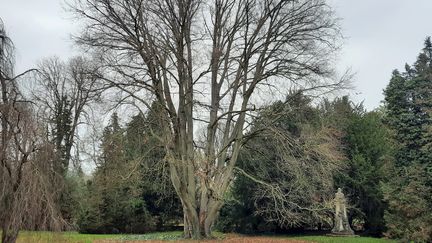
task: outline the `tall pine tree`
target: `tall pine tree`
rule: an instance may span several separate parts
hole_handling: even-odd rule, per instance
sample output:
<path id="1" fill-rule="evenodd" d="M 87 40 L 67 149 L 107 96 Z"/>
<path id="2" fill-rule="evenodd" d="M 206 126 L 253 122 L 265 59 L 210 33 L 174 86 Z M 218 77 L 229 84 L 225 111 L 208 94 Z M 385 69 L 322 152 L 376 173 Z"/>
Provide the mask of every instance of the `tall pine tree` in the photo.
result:
<path id="1" fill-rule="evenodd" d="M 395 160 L 395 164 L 391 178 L 383 186 L 385 197 L 389 205 L 385 218 L 387 222 L 389 236 L 406 240 L 422 241 L 432 241 L 432 218 L 431 214 L 432 208 L 432 175 L 431 171 L 432 165 L 432 49 L 431 38 L 427 37 L 424 47 L 413 67 L 406 65 L 404 74 L 395 70 L 389 84 L 384 92 L 387 112 L 386 120 L 388 125 L 393 131 L 395 140 L 398 146 Z"/>

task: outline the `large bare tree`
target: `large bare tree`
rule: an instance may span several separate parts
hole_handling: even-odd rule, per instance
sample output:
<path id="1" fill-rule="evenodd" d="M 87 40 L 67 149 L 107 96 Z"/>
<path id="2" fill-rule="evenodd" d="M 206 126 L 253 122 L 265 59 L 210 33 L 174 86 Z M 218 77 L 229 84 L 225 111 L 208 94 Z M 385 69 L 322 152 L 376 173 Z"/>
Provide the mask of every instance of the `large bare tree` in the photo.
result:
<path id="1" fill-rule="evenodd" d="M 64 220 L 72 221 L 74 208 L 78 207 L 72 196 L 72 190 L 67 176 L 70 171 L 71 167 L 80 172 L 81 168 L 78 143 L 79 138 L 78 133 L 86 128 L 82 125 L 90 119 L 91 113 L 90 104 L 99 99 L 99 93 L 97 90 L 98 79 L 97 66 L 88 59 L 81 56 L 77 56 L 71 58 L 66 62 L 57 57 L 44 58 L 38 65 L 38 71 L 35 76 L 36 81 L 32 93 L 33 101 L 37 104 L 38 110 L 38 114 L 43 118 L 46 125 L 46 138 L 54 145 L 55 155 L 55 162 L 54 171 L 63 179 L 56 184 L 61 192 L 55 202 L 60 206 Z M 76 156 L 73 156 L 75 151 Z"/>
<path id="2" fill-rule="evenodd" d="M 230 185 L 240 149 L 244 142 L 250 115 L 255 114 L 260 98 L 268 100 L 288 89 L 314 90 L 320 88 L 334 89 L 341 84 L 330 80 L 332 72 L 329 64 L 334 56 L 340 34 L 334 13 L 325 0 L 77 0 L 70 5 L 74 13 L 85 21 L 84 31 L 76 38 L 78 43 L 98 54 L 105 69 L 103 78 L 109 86 L 119 89 L 124 96 L 122 100 L 141 108 L 153 109 L 157 107 L 162 131 L 159 139 L 165 144 L 166 160 L 169 164 L 171 180 L 183 205 L 185 237 L 210 237 L 212 226 L 223 203 L 223 197 Z M 151 106 L 152 101 L 157 101 L 156 106 Z"/>
<path id="3" fill-rule="evenodd" d="M 71 58 L 67 63 L 56 57 L 46 58 L 39 63 L 36 78 L 36 84 L 33 90 L 33 98 L 40 109 L 40 114 L 45 118 L 49 128 L 48 136 L 55 146 L 59 158 L 59 162 L 57 168 L 57 172 L 65 176 L 69 168 L 72 156 L 72 149 L 76 142 L 79 125 L 88 118 L 89 105 L 94 101 L 99 99 L 99 92 L 97 92 L 97 67 L 89 60 L 80 56 Z"/>

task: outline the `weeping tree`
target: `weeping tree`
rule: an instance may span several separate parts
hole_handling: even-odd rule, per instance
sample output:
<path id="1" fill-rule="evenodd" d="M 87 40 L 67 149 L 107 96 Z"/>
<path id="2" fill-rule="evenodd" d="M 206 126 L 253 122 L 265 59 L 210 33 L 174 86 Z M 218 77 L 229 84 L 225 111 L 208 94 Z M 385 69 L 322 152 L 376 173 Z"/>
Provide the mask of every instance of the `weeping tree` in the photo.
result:
<path id="1" fill-rule="evenodd" d="M 56 184 L 62 192 L 57 200 L 61 208 L 63 218 L 67 220 L 72 224 L 77 206 L 77 201 L 74 195 L 75 188 L 71 185 L 71 180 L 68 173 L 72 167 L 79 173 L 81 169 L 78 144 L 79 140 L 78 133 L 89 119 L 90 104 L 92 104 L 99 99 L 98 84 L 98 70 L 97 66 L 87 58 L 80 56 L 76 56 L 64 61 L 57 57 L 46 58 L 39 62 L 38 71 L 35 76 L 35 84 L 32 90 L 32 100 L 37 104 L 38 110 L 38 114 L 43 118 L 46 125 L 46 138 L 54 145 L 55 153 L 55 158 L 54 171 L 63 179 Z"/>
<path id="2" fill-rule="evenodd" d="M 38 120 L 34 112 L 33 106 L 20 91 L 18 81 L 32 70 L 16 75 L 14 73 L 14 45 L 7 35 L 3 24 L 0 19 L 0 83 L 1 87 L 0 114 L 1 129 L 0 134 L 0 220 L 3 243 L 12 243 L 16 241 L 20 228 L 35 229 L 59 229 L 63 223 L 53 199 L 57 193 L 56 188 L 52 186 L 57 177 L 51 173 L 52 165 L 51 154 L 52 150 L 47 141 L 43 139 Z"/>
<path id="3" fill-rule="evenodd" d="M 252 211 L 255 216 L 261 217 L 269 224 L 273 223 L 283 229 L 294 227 L 332 226 L 333 206 L 331 202 L 334 196 L 333 177 L 339 169 L 344 168 L 340 132 L 333 128 L 322 119 L 319 109 L 311 104 L 312 100 L 300 94 L 291 94 L 284 102 L 278 101 L 260 111 L 249 132 L 250 138 L 245 144 L 240 153 L 237 169 L 238 173 L 233 188 L 245 204 L 253 205 Z"/>
<path id="4" fill-rule="evenodd" d="M 240 149 L 244 143 L 250 117 L 256 113 L 263 101 L 278 97 L 267 92 L 279 93 L 289 89 L 310 90 L 338 88 L 343 82 L 332 78 L 334 73 L 329 65 L 335 52 L 340 35 L 337 21 L 332 10 L 325 0 L 150 0 L 77 0 L 70 4 L 74 14 L 84 22 L 83 32 L 76 37 L 77 43 L 93 51 L 105 68 L 103 77 L 108 87 L 117 88 L 123 96 L 121 101 L 142 109 L 156 109 L 162 132 L 157 136 L 166 148 L 165 159 L 169 165 L 171 181 L 181 201 L 184 214 L 184 237 L 202 238 L 211 236 L 211 230 L 223 201 L 223 197 L 232 179 Z M 158 105 L 152 106 L 153 100 Z"/>

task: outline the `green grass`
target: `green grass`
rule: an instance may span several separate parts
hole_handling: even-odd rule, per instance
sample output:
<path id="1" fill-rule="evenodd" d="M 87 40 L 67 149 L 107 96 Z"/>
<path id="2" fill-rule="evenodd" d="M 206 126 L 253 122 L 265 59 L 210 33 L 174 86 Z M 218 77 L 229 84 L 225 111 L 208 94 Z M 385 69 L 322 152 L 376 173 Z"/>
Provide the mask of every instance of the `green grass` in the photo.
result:
<path id="1" fill-rule="evenodd" d="M 67 243 L 93 243 L 93 240 L 104 239 L 118 239 L 123 236 L 121 235 L 97 234 L 82 234 L 75 232 L 37 232 L 21 231 L 18 238 L 18 243 L 46 243 L 50 242 Z"/>
<path id="2" fill-rule="evenodd" d="M 144 234 L 138 235 L 125 235 L 120 238 L 120 239 L 125 240 L 177 240 L 182 239 L 182 232 L 180 231 L 174 231 L 170 232 L 157 232 Z"/>
<path id="3" fill-rule="evenodd" d="M 181 239 L 182 235 L 182 231 L 160 232 L 137 235 L 127 235 L 93 234 L 80 234 L 76 232 L 63 232 L 59 233 L 51 232 L 37 232 L 21 231 L 17 243 L 49 243 L 53 242 L 60 243 L 93 243 L 94 240 L 113 239 L 117 239 L 122 241 L 137 240 L 163 240 L 172 241 Z M 299 240 L 323 243 L 346 243 L 344 242 L 352 243 L 385 243 L 396 242 L 391 240 L 368 237 L 342 237 L 320 236 L 301 236 L 273 236 L 276 238 Z M 219 239 L 224 238 L 224 234 L 219 232 L 215 232 L 214 236 Z"/>
<path id="4" fill-rule="evenodd" d="M 158 232 L 150 233 L 139 235 L 125 235 L 120 238 L 120 239 L 125 240 L 180 240 L 184 238 L 182 238 L 183 232 L 181 231 L 172 231 L 170 232 Z M 224 234 L 220 232 L 213 232 L 213 236 L 217 238 L 218 239 L 222 239 L 224 238 Z"/>

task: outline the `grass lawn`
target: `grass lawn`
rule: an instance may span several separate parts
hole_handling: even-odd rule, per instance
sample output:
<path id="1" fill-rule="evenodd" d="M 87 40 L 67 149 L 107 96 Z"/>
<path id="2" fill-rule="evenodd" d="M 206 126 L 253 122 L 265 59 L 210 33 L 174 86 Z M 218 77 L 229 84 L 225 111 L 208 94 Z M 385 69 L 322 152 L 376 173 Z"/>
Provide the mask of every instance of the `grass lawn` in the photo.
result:
<path id="1" fill-rule="evenodd" d="M 151 243 L 171 241 L 194 242 L 206 242 L 210 243 L 217 242 L 228 242 L 232 243 L 239 242 L 243 243 L 250 242 L 257 242 L 261 243 L 272 242 L 307 243 L 307 242 L 330 243 L 342 243 L 346 242 L 363 243 L 378 243 L 393 242 L 393 241 L 368 237 L 340 237 L 318 236 L 253 236 L 255 237 L 232 234 L 223 234 L 218 232 L 214 233 L 217 239 L 213 240 L 199 241 L 185 241 L 181 240 L 181 236 L 182 232 L 178 231 L 170 232 L 162 232 L 139 235 L 112 235 L 106 234 L 102 235 L 94 234 L 80 234 L 76 232 L 64 232 L 60 233 L 48 232 L 28 232 L 24 231 L 19 234 L 18 243 L 123 243 L 127 242 L 134 243 L 142 242 L 147 243 Z"/>
<path id="2" fill-rule="evenodd" d="M 123 235 L 112 235 L 106 234 L 102 235 L 94 234 L 80 234 L 76 232 L 63 232 L 59 233 L 55 232 L 37 232 L 21 231 L 18 238 L 18 243 L 93 243 L 97 240 L 108 239 L 118 239 Z"/>

